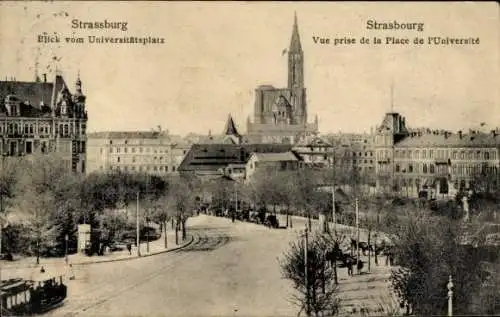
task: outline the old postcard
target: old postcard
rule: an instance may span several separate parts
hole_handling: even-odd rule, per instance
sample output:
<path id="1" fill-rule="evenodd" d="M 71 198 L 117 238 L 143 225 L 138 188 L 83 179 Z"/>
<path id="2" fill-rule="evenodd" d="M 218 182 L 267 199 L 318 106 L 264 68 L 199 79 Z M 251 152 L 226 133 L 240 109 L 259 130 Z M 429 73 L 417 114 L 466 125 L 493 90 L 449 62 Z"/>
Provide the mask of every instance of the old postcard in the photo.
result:
<path id="1" fill-rule="evenodd" d="M 500 315 L 500 9 L 495 2 L 410 3 L 334 2 L 1 1 L 0 10 L 0 315 L 95 316 L 350 316 Z"/>

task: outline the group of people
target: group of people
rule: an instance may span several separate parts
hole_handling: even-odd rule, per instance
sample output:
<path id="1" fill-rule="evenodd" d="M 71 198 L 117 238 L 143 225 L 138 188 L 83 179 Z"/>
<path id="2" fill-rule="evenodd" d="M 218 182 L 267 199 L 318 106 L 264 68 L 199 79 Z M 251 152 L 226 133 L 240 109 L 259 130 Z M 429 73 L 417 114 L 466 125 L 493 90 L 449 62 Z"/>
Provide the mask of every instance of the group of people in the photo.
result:
<path id="1" fill-rule="evenodd" d="M 70 281 L 75 279 L 75 275 L 72 264 L 70 263 L 66 263 L 66 275 Z M 44 274 L 46 271 L 44 267 L 45 266 L 41 266 L 40 271 L 41 274 Z"/>
<path id="2" fill-rule="evenodd" d="M 357 261 L 350 257 L 346 260 L 346 264 L 348 275 L 349 276 L 353 276 L 353 267 L 355 267 L 357 262 L 357 272 L 360 273 L 363 267 L 363 263 L 361 260 Z"/>

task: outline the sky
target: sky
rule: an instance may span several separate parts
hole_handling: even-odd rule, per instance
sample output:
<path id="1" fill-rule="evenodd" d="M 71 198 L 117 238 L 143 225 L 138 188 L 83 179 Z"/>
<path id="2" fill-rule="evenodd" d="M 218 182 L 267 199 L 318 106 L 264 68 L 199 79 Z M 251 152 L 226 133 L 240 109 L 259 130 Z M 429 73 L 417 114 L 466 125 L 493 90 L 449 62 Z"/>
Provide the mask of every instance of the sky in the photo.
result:
<path id="1" fill-rule="evenodd" d="M 409 126 L 455 130 L 477 128 L 484 121 L 488 129 L 500 126 L 499 6 L 493 2 L 413 3 L 300 2 L 100 2 L 18 1 L 0 3 L 0 79 L 13 77 L 21 81 L 33 81 L 35 69 L 53 79 L 55 67 L 62 72 L 70 90 L 74 90 L 74 83 L 79 72 L 87 99 L 88 131 L 133 130 L 149 130 L 158 126 L 175 134 L 222 132 L 227 116 L 231 114 L 241 132 L 246 132 L 246 119 L 253 114 L 255 88 L 262 84 L 287 87 L 287 57 L 281 53 L 289 46 L 294 16 L 296 11 L 304 56 L 309 122 L 318 115 L 320 133 L 341 132 L 362 133 L 381 123 L 384 113 L 392 110 L 403 114 Z M 118 37 L 129 36 L 165 38 L 165 44 L 156 45 L 65 43 L 64 38 L 72 35 L 86 38 L 90 35 Z M 412 43 L 415 37 L 426 39 L 430 36 L 479 38 L 479 45 L 416 45 Z M 72 29 L 72 19 L 93 22 L 127 22 L 128 31 Z M 406 30 L 367 30 L 367 20 L 382 22 L 424 23 L 424 31 Z M 359 44 L 361 36 L 369 39 L 390 37 L 409 38 L 409 45 Z M 348 45 L 316 44 L 312 37 L 335 38 L 355 38 L 358 43 Z M 37 43 L 38 35 L 59 33 L 62 43 Z"/>

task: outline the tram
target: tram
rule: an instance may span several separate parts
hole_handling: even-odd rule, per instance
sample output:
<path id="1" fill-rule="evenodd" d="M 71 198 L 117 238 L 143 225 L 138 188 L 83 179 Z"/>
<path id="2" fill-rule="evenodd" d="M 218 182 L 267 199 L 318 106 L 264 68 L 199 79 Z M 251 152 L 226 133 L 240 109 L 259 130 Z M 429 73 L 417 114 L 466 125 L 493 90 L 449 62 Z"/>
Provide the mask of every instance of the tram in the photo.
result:
<path id="1" fill-rule="evenodd" d="M 58 306 L 67 297 L 67 287 L 63 282 L 63 276 L 53 277 L 38 280 L 27 280 L 20 278 L 12 279 L 1 281 L 0 287 L 1 291 L 1 305 L 0 316 L 29 316 L 34 314 L 38 314 L 46 312 Z"/>

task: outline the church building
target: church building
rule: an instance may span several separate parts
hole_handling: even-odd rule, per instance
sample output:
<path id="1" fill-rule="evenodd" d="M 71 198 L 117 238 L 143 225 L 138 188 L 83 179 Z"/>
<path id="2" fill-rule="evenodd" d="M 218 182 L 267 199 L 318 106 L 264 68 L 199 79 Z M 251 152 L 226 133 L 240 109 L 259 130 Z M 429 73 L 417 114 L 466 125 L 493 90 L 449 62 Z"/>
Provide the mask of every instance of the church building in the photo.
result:
<path id="1" fill-rule="evenodd" d="M 304 83 L 304 56 L 300 40 L 297 19 L 295 14 L 293 28 L 290 46 L 288 50 L 288 86 L 285 88 L 278 88 L 268 85 L 259 86 L 255 91 L 255 102 L 253 123 L 248 117 L 247 126 L 247 138 L 250 143 L 277 143 L 294 144 L 303 139 L 318 134 L 318 121 L 316 116 L 314 123 L 308 123 L 307 103 L 306 90 Z"/>

